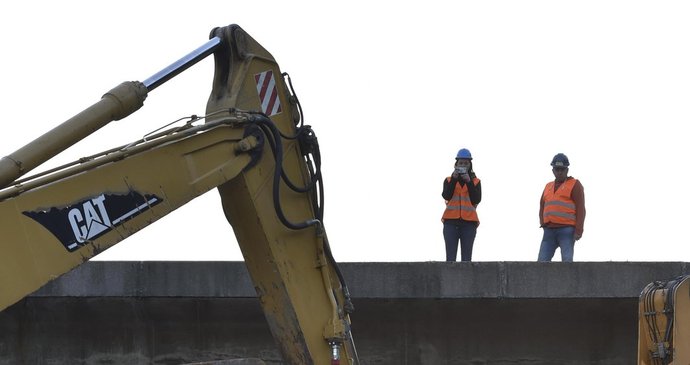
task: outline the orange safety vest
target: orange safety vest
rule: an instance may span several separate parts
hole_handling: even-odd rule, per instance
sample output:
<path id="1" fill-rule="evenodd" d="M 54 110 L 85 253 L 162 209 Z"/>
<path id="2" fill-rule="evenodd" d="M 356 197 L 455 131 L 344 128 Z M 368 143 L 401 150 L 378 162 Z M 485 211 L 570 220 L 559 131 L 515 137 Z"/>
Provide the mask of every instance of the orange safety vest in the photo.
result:
<path id="1" fill-rule="evenodd" d="M 460 183 L 456 183 L 452 197 L 450 201 L 446 201 L 446 208 L 442 217 L 442 221 L 446 219 L 461 219 L 467 221 L 474 221 L 479 222 L 478 216 L 476 211 L 476 207 L 472 205 L 469 195 L 468 189 L 466 183 L 463 187 Z M 475 186 L 481 181 L 475 177 L 472 181 Z M 450 181 L 451 177 L 447 177 L 447 181 Z"/>
<path id="2" fill-rule="evenodd" d="M 543 220 L 544 224 L 551 223 L 576 226 L 576 209 L 575 202 L 571 199 L 571 194 L 577 180 L 573 178 L 567 179 L 554 192 L 554 181 L 547 183 L 543 193 L 544 206 L 543 211 Z"/>

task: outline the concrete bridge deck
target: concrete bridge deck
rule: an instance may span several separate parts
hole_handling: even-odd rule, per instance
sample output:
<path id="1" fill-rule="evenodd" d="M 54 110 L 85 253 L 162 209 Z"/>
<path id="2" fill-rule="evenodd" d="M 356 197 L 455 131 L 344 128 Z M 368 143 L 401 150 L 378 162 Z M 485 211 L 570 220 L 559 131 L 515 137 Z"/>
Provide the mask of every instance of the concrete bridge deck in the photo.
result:
<path id="1" fill-rule="evenodd" d="M 410 263 L 340 263 L 356 308 L 353 317 L 353 332 L 362 364 L 576 364 L 627 365 L 637 363 L 637 298 L 644 286 L 655 280 L 667 280 L 689 273 L 688 262 L 603 262 L 581 263 L 485 262 L 470 263 L 414 262 Z M 281 364 L 279 357 L 243 262 L 94 262 L 83 265 L 0 313 L 0 364 L 175 364 L 237 358 L 259 358 L 268 364 Z"/>

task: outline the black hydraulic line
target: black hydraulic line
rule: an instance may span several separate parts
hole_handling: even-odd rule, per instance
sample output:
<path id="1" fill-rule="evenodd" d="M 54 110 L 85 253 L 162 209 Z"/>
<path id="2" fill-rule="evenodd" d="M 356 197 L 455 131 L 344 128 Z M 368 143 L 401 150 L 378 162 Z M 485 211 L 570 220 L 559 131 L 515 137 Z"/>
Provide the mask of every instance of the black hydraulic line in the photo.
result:
<path id="1" fill-rule="evenodd" d="M 321 176 L 319 170 L 319 176 L 317 182 L 317 189 L 311 190 L 314 210 L 315 210 L 317 218 L 323 223 L 324 209 L 324 198 L 323 181 L 323 177 Z M 314 173 L 311 166 L 308 166 L 311 174 L 313 177 Z"/>
<path id="2" fill-rule="evenodd" d="M 258 114 L 250 114 L 249 122 L 257 123 L 262 130 L 267 127 L 270 133 L 266 134 L 272 136 L 274 140 L 271 145 L 275 147 L 274 153 L 276 161 L 274 174 L 273 189 L 273 193 L 274 207 L 280 221 L 287 227 L 294 230 L 298 230 L 321 224 L 321 222 L 315 219 L 313 219 L 298 223 L 293 223 L 286 218 L 280 204 L 280 181 L 281 177 L 283 156 L 282 143 L 280 143 L 280 133 L 272 121 L 266 116 L 256 113 Z"/>
<path id="3" fill-rule="evenodd" d="M 320 163 L 316 173 L 312 173 L 311 167 L 308 166 L 310 173 L 310 180 L 305 187 L 299 187 L 294 184 L 289 178 L 283 169 L 281 169 L 280 175 L 282 179 L 291 190 L 301 193 L 305 193 L 311 191 L 316 183 L 320 178 Z M 269 144 L 275 156 L 276 146 L 276 142 L 271 139 Z M 274 135 L 269 131 L 264 132 L 270 135 Z"/>
<path id="4" fill-rule="evenodd" d="M 284 171 L 281 176 L 286 184 L 291 190 L 302 193 L 311 193 L 312 205 L 317 218 L 323 223 L 324 200 L 323 177 L 321 170 L 321 159 L 319 146 L 316 138 L 313 132 L 309 126 L 304 126 L 300 129 L 308 129 L 309 134 L 302 133 L 298 138 L 301 150 L 306 162 L 308 171 L 309 181 L 304 187 L 298 187 L 292 182 Z"/>
<path id="5" fill-rule="evenodd" d="M 650 335 L 652 336 L 652 340 L 654 344 L 658 343 L 658 336 L 657 338 L 658 327 L 656 323 L 656 314 L 654 304 L 654 296 L 657 289 L 656 288 L 652 288 L 646 298 L 647 302 L 647 309 L 648 307 L 647 313 L 649 313 L 647 318 L 649 322 L 650 330 Z"/>
<path id="6" fill-rule="evenodd" d="M 661 331 L 659 330 L 659 326 L 657 322 L 657 309 L 654 305 L 654 297 L 656 296 L 656 292 L 663 289 L 660 283 L 654 283 L 655 286 L 651 293 L 649 297 L 649 304 L 654 314 L 651 318 L 652 322 L 652 332 L 654 335 L 654 344 L 657 349 L 656 356 L 654 359 L 654 364 L 663 364 L 662 354 L 659 350 L 659 342 L 661 335 Z"/>
<path id="7" fill-rule="evenodd" d="M 149 92 L 156 88 L 200 61 L 209 55 L 214 53 L 216 49 L 220 47 L 221 43 L 221 39 L 218 37 L 214 37 L 201 46 L 157 73 L 145 80 L 143 83 Z"/>
<path id="8" fill-rule="evenodd" d="M 289 140 L 293 140 L 299 138 L 302 132 L 303 134 L 304 132 L 304 126 L 298 126 L 294 135 L 289 135 L 285 134 L 281 131 L 279 131 L 281 137 Z"/>
<path id="9" fill-rule="evenodd" d="M 256 123 L 266 135 L 275 157 L 276 165 L 274 174 L 273 191 L 274 206 L 277 214 L 282 223 L 288 228 L 296 230 L 306 228 L 315 224 L 322 225 L 323 213 L 323 201 L 324 197 L 322 176 L 318 179 L 320 200 L 321 204 L 317 212 L 317 219 L 303 222 L 296 224 L 289 221 L 285 216 L 280 205 L 279 192 L 279 184 L 282 173 L 282 161 L 283 157 L 282 144 L 280 141 L 281 134 L 270 118 L 260 113 L 252 113 L 250 117 L 250 121 Z M 327 259 L 332 266 L 341 285 L 345 302 L 343 307 L 347 313 L 354 313 L 354 307 L 345 279 L 335 260 L 326 235 L 324 235 L 324 249 Z M 320 153 L 318 153 L 318 162 L 317 164 L 320 168 Z"/>
<path id="10" fill-rule="evenodd" d="M 342 287 L 344 297 L 346 301 L 344 304 L 344 308 L 347 313 L 354 313 L 354 306 L 351 300 L 351 297 L 343 275 L 337 263 L 334 258 L 330 245 L 326 236 L 324 234 L 324 248 L 327 258 L 333 267 L 340 282 Z"/>
<path id="11" fill-rule="evenodd" d="M 664 342 L 669 343 L 669 347 L 667 357 L 670 362 L 673 357 L 673 333 L 675 309 L 675 300 L 674 300 L 677 290 L 681 283 L 683 277 L 679 277 L 670 282 L 669 288 L 667 289 L 667 293 L 665 307 L 665 313 L 667 317 L 667 325 L 665 334 L 664 338 Z"/>
<path id="12" fill-rule="evenodd" d="M 658 343 L 658 338 L 657 336 L 658 328 L 656 324 L 656 316 L 653 303 L 655 292 L 657 291 L 658 283 L 650 283 L 644 291 L 643 304 L 644 316 L 648 326 L 649 330 L 648 334 L 653 345 L 656 346 Z M 658 364 L 658 358 L 655 357 L 653 352 L 650 353 L 650 359 L 655 363 L 653 364 Z"/>
<path id="13" fill-rule="evenodd" d="M 313 131 L 309 126 L 302 126 L 298 134 L 297 138 L 301 148 L 303 155 L 307 156 L 311 154 L 314 158 L 315 169 L 313 172 L 310 168 L 310 181 L 303 187 L 296 186 L 283 171 L 281 176 L 291 190 L 298 192 L 307 192 L 312 190 L 317 181 L 321 178 L 321 163 L 320 152 L 317 140 Z"/>
<path id="14" fill-rule="evenodd" d="M 273 193 L 274 204 L 277 214 L 282 223 L 288 228 L 296 230 L 305 228 L 317 224 L 322 224 L 319 219 L 311 220 L 296 224 L 289 221 L 285 216 L 280 205 L 279 194 L 279 185 L 283 154 L 282 145 L 280 142 L 280 133 L 270 119 L 264 115 L 258 113 L 251 114 L 250 121 L 257 123 L 267 136 L 272 138 L 267 138 L 275 156 L 276 163 L 276 167 L 274 175 Z M 326 235 L 324 235 L 324 248 L 326 256 L 334 269 L 343 290 L 343 295 L 346 301 L 343 306 L 348 314 L 354 312 L 354 306 L 351 300 L 351 296 L 343 275 L 335 260 Z M 320 195 L 323 200 L 323 188 L 321 179 L 319 179 Z M 319 212 L 319 218 L 322 219 L 323 209 L 323 203 Z"/>
<path id="15" fill-rule="evenodd" d="M 304 193 L 312 190 L 314 186 L 321 178 L 321 171 L 320 167 L 321 163 L 319 146 L 313 131 L 310 126 L 304 126 L 304 114 L 298 97 L 292 84 L 290 75 L 286 72 L 282 72 L 283 79 L 287 81 L 290 97 L 293 98 L 298 110 L 299 116 L 299 120 L 296 124 L 297 129 L 295 135 L 291 136 L 284 134 L 279 129 L 280 137 L 287 139 L 298 139 L 305 155 L 309 155 L 309 152 L 304 152 L 305 149 L 314 150 L 310 153 L 314 155 L 314 162 L 316 166 L 315 170 L 309 169 L 311 178 L 309 182 L 306 186 L 301 188 L 296 186 L 282 170 L 281 176 L 289 188 L 297 192 Z M 313 143 L 309 138 L 313 138 Z M 307 149 L 303 147 L 308 146 Z M 264 115 L 266 118 L 271 119 Z"/>
<path id="16" fill-rule="evenodd" d="M 300 117 L 300 127 L 304 120 L 304 116 L 302 108 L 293 86 L 289 75 L 287 72 L 283 72 L 282 75 L 284 79 L 287 79 L 288 87 L 289 85 L 289 90 L 291 94 L 294 98 L 297 106 Z"/>
<path id="17" fill-rule="evenodd" d="M 650 329 L 648 334 L 657 351 L 651 351 L 651 361 L 655 364 L 670 364 L 673 359 L 673 347 L 674 307 L 674 298 L 681 281 L 682 276 L 673 280 L 666 282 L 655 281 L 647 286 L 643 292 L 643 308 L 647 323 Z M 663 307 L 657 309 L 654 304 L 656 295 L 659 291 L 663 291 L 664 298 Z M 666 325 L 662 332 L 657 322 L 657 315 L 663 315 L 666 317 Z M 666 348 L 666 343 L 668 343 L 668 348 Z"/>
<path id="18" fill-rule="evenodd" d="M 314 185 L 321 179 L 320 160 L 320 152 L 319 150 L 317 159 L 315 155 L 316 172 L 314 174 L 310 168 L 310 180 L 305 187 L 298 187 L 290 180 L 285 171 L 281 169 L 280 174 L 281 177 L 286 184 L 291 190 L 302 193 L 308 192 L 313 189 Z M 276 154 L 276 143 L 275 139 L 276 137 L 271 129 L 267 130 L 264 129 L 264 133 L 267 135 L 273 136 L 273 139 L 269 138 L 269 145 L 274 155 Z M 299 137 L 288 137 L 279 132 L 280 137 L 288 139 L 293 139 Z M 267 119 L 272 123 L 269 118 L 262 113 L 253 113 L 251 114 L 259 115 Z M 299 136 L 300 132 L 299 130 L 295 136 Z M 315 146 L 318 152 L 318 145 Z"/>
<path id="19" fill-rule="evenodd" d="M 324 199 L 325 195 L 324 190 L 324 185 L 322 176 L 321 175 L 318 181 L 319 199 L 320 205 L 319 203 L 317 215 L 322 222 L 323 222 L 324 216 L 324 211 L 325 203 Z"/>
<path id="20" fill-rule="evenodd" d="M 657 322 L 657 309 L 654 305 L 654 301 L 657 291 L 663 290 L 663 286 L 658 286 L 661 284 L 656 282 L 654 289 L 653 289 L 649 298 L 649 303 L 650 307 L 654 314 L 651 317 L 651 325 L 653 336 L 653 343 L 658 347 L 661 332 L 660 332 L 658 323 Z M 661 360 L 661 354 L 657 352 L 657 360 L 655 360 L 655 363 L 660 363 L 658 362 L 663 360 Z"/>
<path id="21" fill-rule="evenodd" d="M 321 163 L 320 152 L 317 141 L 310 144 L 310 148 L 314 150 L 313 152 L 305 154 L 309 171 L 310 181 L 303 187 L 299 187 L 291 181 L 283 169 L 281 169 L 280 176 L 289 188 L 294 191 L 301 193 L 306 193 L 312 191 L 314 187 L 317 183 L 321 185 L 321 192 L 323 185 L 321 181 L 322 177 L 321 170 Z M 276 143 L 273 131 L 269 129 L 268 131 L 264 129 L 264 133 L 265 133 L 274 137 L 273 139 L 268 139 L 270 148 L 275 156 L 276 153 Z M 315 169 L 313 169 L 310 163 L 311 159 L 308 157 L 310 154 L 314 156 L 314 160 Z M 272 123 L 269 118 L 262 113 L 253 113 L 257 115 L 260 115 L 268 120 Z M 313 136 L 313 132 L 308 126 L 303 128 L 309 128 L 310 133 L 309 136 Z M 286 138 L 281 132 L 280 136 Z M 317 139 L 314 136 L 314 141 Z"/>

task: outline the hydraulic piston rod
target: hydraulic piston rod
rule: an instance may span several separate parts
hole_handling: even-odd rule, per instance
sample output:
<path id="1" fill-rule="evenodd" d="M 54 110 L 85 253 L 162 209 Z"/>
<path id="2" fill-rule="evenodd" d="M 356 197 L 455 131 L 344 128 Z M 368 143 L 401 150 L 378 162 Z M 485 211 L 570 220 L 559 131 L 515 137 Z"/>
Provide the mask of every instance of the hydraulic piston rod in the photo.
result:
<path id="1" fill-rule="evenodd" d="M 104 126 L 112 121 L 122 119 L 141 108 L 149 92 L 203 59 L 214 52 L 221 45 L 221 38 L 214 37 L 203 45 L 179 60 L 147 79 L 143 83 L 136 81 L 124 82 L 111 90 L 103 96 L 101 100 L 36 139 L 13 153 L 0 159 L 0 189 L 9 186 L 17 179 Z"/>

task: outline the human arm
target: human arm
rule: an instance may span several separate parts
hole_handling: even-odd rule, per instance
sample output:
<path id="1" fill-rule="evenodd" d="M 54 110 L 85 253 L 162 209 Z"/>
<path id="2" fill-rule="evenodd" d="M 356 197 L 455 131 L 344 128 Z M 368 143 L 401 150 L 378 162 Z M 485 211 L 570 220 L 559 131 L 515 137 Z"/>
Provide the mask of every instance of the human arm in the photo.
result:
<path id="1" fill-rule="evenodd" d="M 443 199 L 447 201 L 451 200 L 455 188 L 455 184 L 458 182 L 457 177 L 455 177 L 451 176 L 450 181 L 448 178 L 444 179 L 442 195 Z"/>
<path id="2" fill-rule="evenodd" d="M 475 186 L 474 182 L 467 183 L 469 197 L 472 204 L 475 207 L 480 203 L 482 195 L 481 188 L 481 181 L 478 181 L 476 185 Z"/>
<path id="3" fill-rule="evenodd" d="M 584 222 L 586 214 L 585 203 L 584 188 L 578 179 L 578 181 L 575 184 L 571 193 L 571 198 L 574 202 L 576 207 L 576 222 L 574 238 L 578 240 L 582 237 L 584 229 Z"/>
<path id="4" fill-rule="evenodd" d="M 540 227 L 543 227 L 544 225 L 543 217 L 544 209 L 544 196 L 542 193 L 540 201 L 539 216 Z"/>

